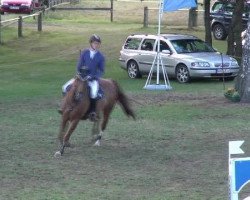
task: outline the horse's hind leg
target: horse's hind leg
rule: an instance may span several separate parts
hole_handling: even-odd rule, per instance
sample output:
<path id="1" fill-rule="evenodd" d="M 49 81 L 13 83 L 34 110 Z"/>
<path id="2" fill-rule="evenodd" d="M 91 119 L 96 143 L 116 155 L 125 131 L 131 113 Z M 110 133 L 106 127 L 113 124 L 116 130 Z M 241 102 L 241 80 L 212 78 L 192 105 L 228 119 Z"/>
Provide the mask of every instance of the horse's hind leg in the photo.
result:
<path id="1" fill-rule="evenodd" d="M 92 129 L 93 141 L 95 141 L 94 145 L 96 146 L 100 146 L 100 142 L 102 137 L 103 132 L 105 129 L 109 119 L 110 114 L 113 108 L 113 106 L 105 109 L 104 108 L 103 115 L 102 119 L 97 119 L 99 120 L 95 122 Z"/>
<path id="2" fill-rule="evenodd" d="M 100 146 L 100 142 L 102 135 L 102 133 L 100 127 L 100 119 L 99 119 L 95 122 L 94 123 L 92 129 L 92 133 L 94 143 L 95 141 L 94 146 Z"/>
<path id="3" fill-rule="evenodd" d="M 107 108 L 105 108 L 103 112 L 103 118 L 101 127 L 101 131 L 104 131 L 106 128 L 109 118 L 110 115 L 113 108 L 113 106 Z"/>

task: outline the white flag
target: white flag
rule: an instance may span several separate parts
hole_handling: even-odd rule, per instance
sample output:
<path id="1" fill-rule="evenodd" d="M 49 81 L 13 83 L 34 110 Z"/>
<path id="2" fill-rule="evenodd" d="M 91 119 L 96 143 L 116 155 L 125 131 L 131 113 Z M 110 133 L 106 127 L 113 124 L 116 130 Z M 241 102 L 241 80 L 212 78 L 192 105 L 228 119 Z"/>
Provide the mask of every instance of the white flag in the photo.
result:
<path id="1" fill-rule="evenodd" d="M 240 148 L 241 146 L 244 142 L 245 141 L 229 141 L 229 154 L 244 154 L 244 151 Z"/>

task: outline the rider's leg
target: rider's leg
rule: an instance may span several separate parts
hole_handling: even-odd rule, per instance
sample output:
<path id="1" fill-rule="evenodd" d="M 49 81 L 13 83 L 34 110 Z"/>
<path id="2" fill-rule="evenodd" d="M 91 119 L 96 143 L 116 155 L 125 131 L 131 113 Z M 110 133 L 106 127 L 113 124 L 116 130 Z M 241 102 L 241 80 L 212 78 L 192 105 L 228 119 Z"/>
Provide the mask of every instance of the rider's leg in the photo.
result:
<path id="1" fill-rule="evenodd" d="M 71 86 L 75 79 L 73 78 L 71 79 L 65 83 L 62 87 L 62 93 L 64 97 L 69 90 L 70 90 Z"/>
<path id="2" fill-rule="evenodd" d="M 99 87 L 99 85 L 97 80 L 91 80 L 93 81 L 89 81 L 90 91 L 90 114 L 89 116 L 92 121 L 96 121 L 97 120 L 96 111 L 96 104 Z"/>

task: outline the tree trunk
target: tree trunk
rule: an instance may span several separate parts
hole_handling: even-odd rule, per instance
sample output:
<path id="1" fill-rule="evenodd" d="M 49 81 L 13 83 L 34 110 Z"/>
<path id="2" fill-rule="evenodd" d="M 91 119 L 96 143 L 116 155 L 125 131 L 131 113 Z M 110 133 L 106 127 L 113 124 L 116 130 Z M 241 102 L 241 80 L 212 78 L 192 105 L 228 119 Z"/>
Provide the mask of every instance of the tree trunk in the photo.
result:
<path id="1" fill-rule="evenodd" d="M 189 9 L 189 17 L 188 24 L 188 28 L 191 29 L 194 27 L 197 27 L 197 16 L 198 18 L 197 13 L 198 6 L 195 8 L 193 8 Z M 197 0 L 195 0 L 196 4 L 197 6 Z"/>
<path id="2" fill-rule="evenodd" d="M 204 0 L 204 9 L 205 11 L 204 16 L 205 32 L 205 41 L 212 46 L 212 38 L 211 31 L 210 16 L 210 0 Z"/>
<path id="3" fill-rule="evenodd" d="M 241 37 L 241 33 L 243 30 L 242 21 L 242 17 L 244 6 L 244 0 L 236 0 L 236 3 L 235 8 L 233 12 L 232 20 L 229 28 L 227 44 L 228 44 L 227 54 L 233 56 L 235 56 L 239 60 L 242 56 L 242 50 Z"/>
<path id="4" fill-rule="evenodd" d="M 243 47 L 242 63 L 241 66 L 239 74 L 238 74 L 235 87 L 239 94 L 241 98 L 241 102 L 243 102 L 250 103 L 250 63 L 249 54 L 250 56 L 250 22 L 248 22 L 248 25 L 246 37 L 246 41 Z"/>

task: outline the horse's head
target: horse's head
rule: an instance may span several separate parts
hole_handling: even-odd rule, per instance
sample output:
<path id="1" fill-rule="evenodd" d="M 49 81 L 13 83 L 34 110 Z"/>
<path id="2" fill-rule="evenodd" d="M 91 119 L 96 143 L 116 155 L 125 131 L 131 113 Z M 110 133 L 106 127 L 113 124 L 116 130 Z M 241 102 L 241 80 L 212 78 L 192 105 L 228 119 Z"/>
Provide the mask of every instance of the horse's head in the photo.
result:
<path id="1" fill-rule="evenodd" d="M 86 75 L 83 79 L 78 73 L 75 77 L 75 80 L 73 84 L 73 88 L 75 88 L 74 91 L 74 100 L 79 101 L 83 98 L 83 96 L 87 95 L 88 93 L 87 80 L 90 78 L 87 76 Z"/>

